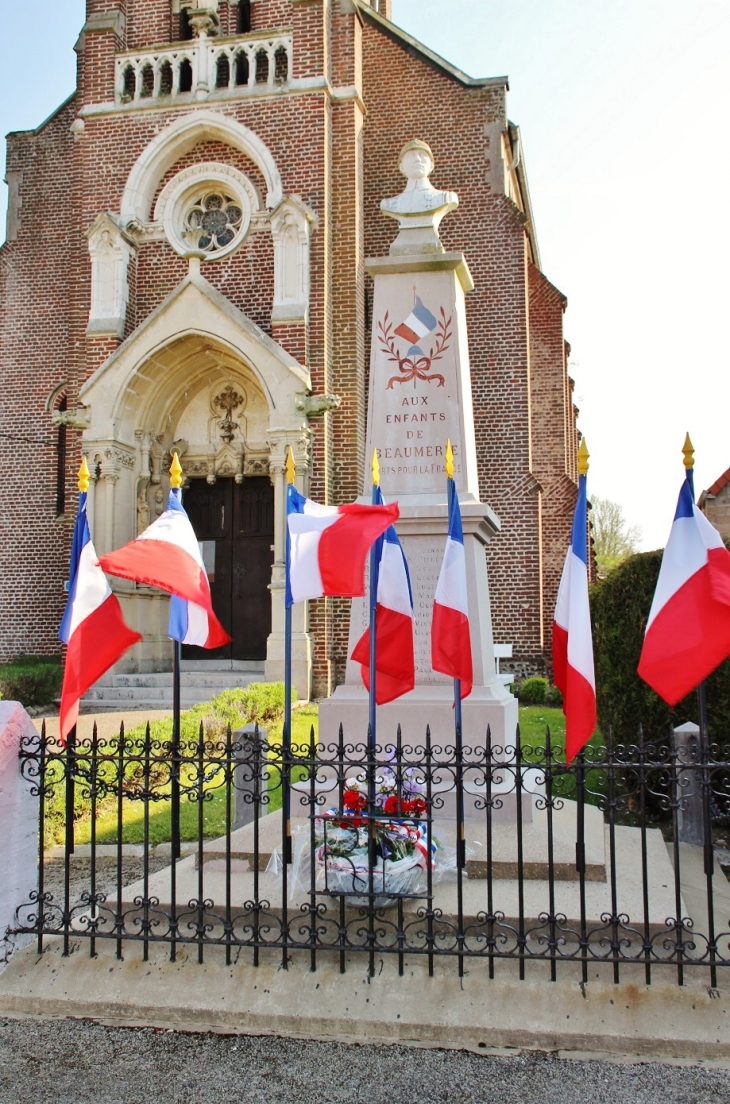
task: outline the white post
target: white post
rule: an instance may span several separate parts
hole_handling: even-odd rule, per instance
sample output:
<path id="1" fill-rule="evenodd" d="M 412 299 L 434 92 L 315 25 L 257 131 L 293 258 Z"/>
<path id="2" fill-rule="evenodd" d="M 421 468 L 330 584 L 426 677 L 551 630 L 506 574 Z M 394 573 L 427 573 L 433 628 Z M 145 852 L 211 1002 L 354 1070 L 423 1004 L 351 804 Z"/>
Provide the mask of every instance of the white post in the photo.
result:
<path id="1" fill-rule="evenodd" d="M 675 749 L 677 754 L 678 788 L 677 790 L 679 802 L 678 815 L 678 833 L 680 842 L 700 846 L 704 844 L 704 820 L 702 790 L 702 773 L 700 765 L 700 727 L 691 721 L 673 728 Z"/>
<path id="2" fill-rule="evenodd" d="M 33 783 L 22 776 L 19 754 L 22 738 L 37 736 L 32 720 L 19 702 L 0 702 L 0 837 L 3 841 L 0 862 L 0 968 L 7 962 L 17 943 L 7 931 L 15 922 L 16 909 L 30 900 L 30 892 L 37 884 L 38 810 L 38 797 L 31 794 Z"/>

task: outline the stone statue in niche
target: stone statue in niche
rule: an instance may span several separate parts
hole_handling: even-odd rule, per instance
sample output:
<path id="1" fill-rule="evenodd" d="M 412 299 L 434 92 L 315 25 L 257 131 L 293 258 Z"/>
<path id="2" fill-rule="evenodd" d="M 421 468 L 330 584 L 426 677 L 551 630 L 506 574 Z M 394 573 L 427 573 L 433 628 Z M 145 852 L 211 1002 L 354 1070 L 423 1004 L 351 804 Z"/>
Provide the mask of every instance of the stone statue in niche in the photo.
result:
<path id="1" fill-rule="evenodd" d="M 148 497 L 149 478 L 140 478 L 138 487 L 137 508 L 137 535 L 141 534 L 148 526 L 150 522 L 150 507 Z"/>
<path id="2" fill-rule="evenodd" d="M 439 226 L 443 218 L 458 207 L 458 195 L 449 191 L 440 191 L 434 188 L 429 179 L 435 165 L 431 148 L 424 142 L 414 138 L 404 146 L 399 159 L 399 168 L 407 181 L 404 191 L 397 196 L 381 201 L 381 209 L 384 215 L 397 219 L 401 231 L 389 249 L 392 255 L 414 253 L 445 252 L 439 237 Z"/>

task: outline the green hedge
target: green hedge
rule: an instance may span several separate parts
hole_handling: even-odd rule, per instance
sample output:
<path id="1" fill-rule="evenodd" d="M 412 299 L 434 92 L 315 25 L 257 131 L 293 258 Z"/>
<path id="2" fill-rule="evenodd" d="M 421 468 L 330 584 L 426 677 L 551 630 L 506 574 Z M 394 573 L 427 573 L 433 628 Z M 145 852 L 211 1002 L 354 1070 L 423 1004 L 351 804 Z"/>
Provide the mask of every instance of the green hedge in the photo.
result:
<path id="1" fill-rule="evenodd" d="M 611 726 L 618 741 L 634 742 L 641 723 L 646 739 L 666 740 L 670 727 L 689 721 L 697 722 L 697 693 L 693 692 L 671 709 L 636 673 L 647 621 L 660 568 L 662 551 L 633 555 L 592 588 L 591 601 L 596 669 L 598 722 L 603 733 Z M 723 663 L 707 680 L 708 724 L 710 739 L 726 741 L 730 730 L 730 660 Z"/>
<path id="2" fill-rule="evenodd" d="M 560 690 L 557 686 L 553 685 L 550 689 L 548 695 L 548 703 L 555 707 L 563 706 L 563 696 Z"/>
<path id="3" fill-rule="evenodd" d="M 283 682 L 269 683 L 252 683 L 248 687 L 225 690 L 209 702 L 201 703 L 181 713 L 181 738 L 184 742 L 198 740 L 201 721 L 207 739 L 214 740 L 223 737 L 229 724 L 232 729 L 256 723 L 265 728 L 283 719 L 285 697 Z M 150 724 L 152 738 L 156 740 L 170 740 L 172 733 L 172 718 L 161 719 Z M 131 739 L 144 737 L 145 723 L 127 733 Z M 297 701 L 296 690 L 292 687 L 292 702 Z"/>
<path id="4" fill-rule="evenodd" d="M 10 663 L 0 668 L 0 698 L 20 702 L 27 707 L 51 704 L 60 694 L 63 671 L 58 657 L 20 656 Z"/>
<path id="5" fill-rule="evenodd" d="M 548 683 L 546 679 L 542 677 L 536 676 L 524 680 L 519 689 L 518 695 L 520 701 L 529 704 L 540 705 L 545 703 L 548 690 Z"/>

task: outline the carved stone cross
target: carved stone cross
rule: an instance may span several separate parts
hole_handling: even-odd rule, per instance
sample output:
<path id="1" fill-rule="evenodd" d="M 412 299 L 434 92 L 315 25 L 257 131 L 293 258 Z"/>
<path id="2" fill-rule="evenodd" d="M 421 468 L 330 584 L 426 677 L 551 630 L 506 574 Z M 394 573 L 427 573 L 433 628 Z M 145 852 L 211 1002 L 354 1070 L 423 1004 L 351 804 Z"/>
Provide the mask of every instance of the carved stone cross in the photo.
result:
<path id="1" fill-rule="evenodd" d="M 213 406 L 223 412 L 224 417 L 219 424 L 221 431 L 220 437 L 229 443 L 232 441 L 235 431 L 240 426 L 233 420 L 233 412 L 243 405 L 245 397 L 239 393 L 229 384 L 213 401 Z"/>

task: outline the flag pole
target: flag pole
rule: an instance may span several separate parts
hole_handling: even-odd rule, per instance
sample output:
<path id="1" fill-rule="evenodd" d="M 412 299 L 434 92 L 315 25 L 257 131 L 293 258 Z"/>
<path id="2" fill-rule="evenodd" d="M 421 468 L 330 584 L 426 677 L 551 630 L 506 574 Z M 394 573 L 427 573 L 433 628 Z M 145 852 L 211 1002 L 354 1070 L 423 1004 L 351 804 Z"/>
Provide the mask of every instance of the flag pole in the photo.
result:
<path id="1" fill-rule="evenodd" d="M 290 556 L 290 541 L 288 523 L 288 487 L 294 485 L 296 470 L 292 449 L 289 445 L 286 459 L 287 505 L 285 512 L 285 638 L 284 661 L 284 712 L 281 783 L 283 788 L 282 799 L 284 841 L 284 863 L 288 866 L 292 861 L 291 808 L 289 766 L 291 751 L 291 731 L 292 709 L 291 701 L 292 679 L 292 608 L 289 598 Z"/>
<path id="2" fill-rule="evenodd" d="M 173 862 L 181 856 L 180 803 L 180 746 L 181 684 L 181 642 L 173 639 L 173 709 L 171 791 L 171 858 Z M 182 502 L 182 469 L 177 451 L 173 455 L 170 470 L 170 485 L 178 500 Z"/>
<path id="3" fill-rule="evenodd" d="M 707 714 L 706 691 L 706 680 L 703 679 L 697 686 L 698 718 L 700 733 L 700 741 L 701 747 L 707 745 Z M 693 502 L 695 501 L 694 480 L 694 448 L 688 432 L 685 438 L 682 450 L 684 458 L 683 462 L 685 467 L 686 479 L 691 489 Z"/>
<path id="4" fill-rule="evenodd" d="M 371 749 L 373 753 L 376 745 L 376 627 L 377 601 L 378 552 L 380 542 L 376 541 L 371 548 L 370 557 L 369 596 L 370 602 L 369 621 L 370 625 L 369 652 L 369 740 Z M 379 505 L 380 477 L 379 463 L 376 449 L 374 448 L 371 467 L 372 477 L 372 505 Z"/>
<path id="5" fill-rule="evenodd" d="M 77 738 L 77 726 L 75 722 L 66 739 L 67 767 L 66 790 L 66 857 L 74 853 L 75 849 L 74 815 L 75 803 L 76 746 Z M 82 455 L 82 462 L 78 473 L 79 513 L 85 505 L 90 483 L 90 473 L 86 457 Z M 68 911 L 68 900 L 65 905 Z"/>
<path id="6" fill-rule="evenodd" d="M 706 682 L 704 678 L 697 686 L 699 741 L 701 762 L 706 764 L 709 754 L 709 739 L 707 723 L 707 705 Z M 712 824 L 709 808 L 709 803 L 703 801 L 704 855 L 704 866 L 705 874 L 712 878 L 714 870 L 714 859 L 712 839 Z M 687 480 L 691 486 L 693 503 L 695 498 L 694 485 L 694 449 L 688 432 L 682 450 L 684 457 L 683 463 L 685 467 Z"/>
<path id="7" fill-rule="evenodd" d="M 379 541 L 375 541 L 370 550 L 369 593 L 370 612 L 369 621 L 369 712 L 367 762 L 368 807 L 370 836 L 369 859 L 369 891 L 372 895 L 373 875 L 377 860 L 376 847 L 377 840 L 375 815 L 376 809 L 376 766 L 375 762 L 377 738 L 376 733 L 376 634 L 378 555 Z M 377 452 L 374 448 L 371 467 L 372 475 L 372 505 L 379 505 L 380 472 Z"/>
<path id="8" fill-rule="evenodd" d="M 463 757 L 461 680 L 455 677 L 454 685 L 455 752 L 456 756 L 457 778 L 456 796 L 457 806 L 457 868 L 460 872 L 466 866 L 463 787 L 462 783 Z M 454 505 L 455 493 L 455 482 L 454 477 L 455 469 L 453 448 L 449 438 L 447 442 L 446 455 L 447 492 L 447 526 L 449 522 Z M 461 891 L 461 875 L 459 881 L 459 894 Z"/>

